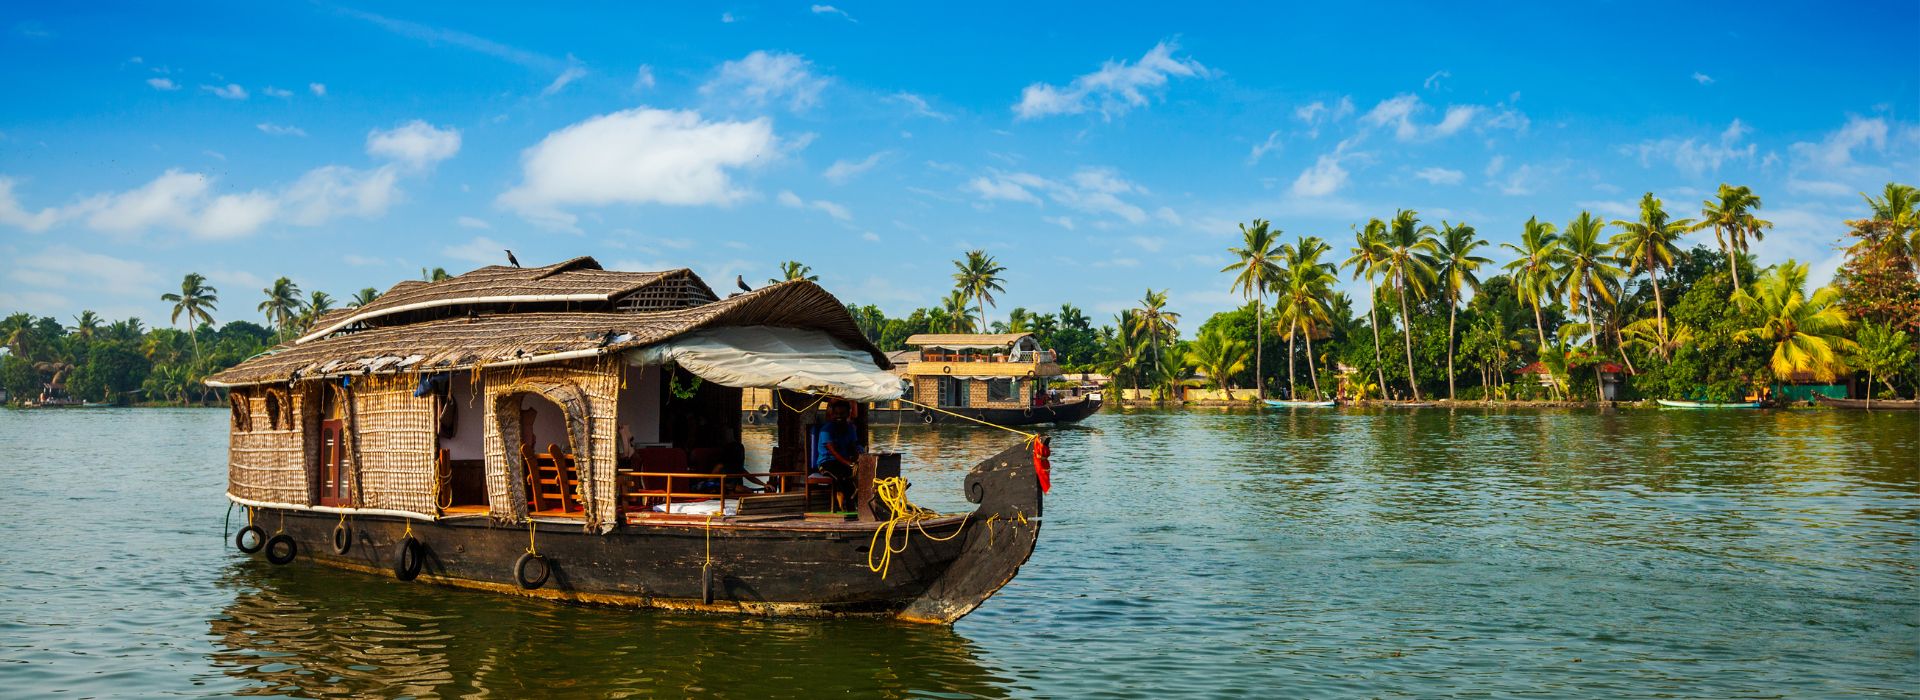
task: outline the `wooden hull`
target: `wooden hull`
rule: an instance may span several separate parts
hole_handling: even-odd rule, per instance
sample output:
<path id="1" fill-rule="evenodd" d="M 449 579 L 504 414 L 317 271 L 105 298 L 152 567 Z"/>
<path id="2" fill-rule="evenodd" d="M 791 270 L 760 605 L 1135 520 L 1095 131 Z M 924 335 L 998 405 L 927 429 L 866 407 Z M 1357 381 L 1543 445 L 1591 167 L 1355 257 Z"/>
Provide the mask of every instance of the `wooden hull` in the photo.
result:
<path id="1" fill-rule="evenodd" d="M 1863 399 L 1839 399 L 1820 396 L 1815 399 L 1820 404 L 1836 408 L 1864 410 L 1912 411 L 1920 410 L 1920 400 L 1876 400 L 1869 402 Z"/>
<path id="2" fill-rule="evenodd" d="M 1317 408 L 1334 407 L 1337 405 L 1335 401 L 1298 401 L 1276 400 L 1269 399 L 1264 401 L 1267 406 L 1277 408 Z"/>
<path id="3" fill-rule="evenodd" d="M 1755 409 L 1762 408 L 1763 404 L 1759 402 L 1745 402 L 1711 403 L 1660 399 L 1656 401 L 1662 407 L 1685 409 Z"/>
<path id="4" fill-rule="evenodd" d="M 497 523 L 482 515 L 425 522 L 393 516 L 348 515 L 289 509 L 256 508 L 255 520 L 269 535 L 286 532 L 299 546 L 296 560 L 393 577 L 402 539 L 409 533 L 424 549 L 418 582 L 580 603 L 754 614 L 814 616 L 855 615 L 890 616 L 916 622 L 947 624 L 972 611 L 1013 577 L 1035 547 L 1040 526 L 1041 495 L 1028 446 L 1018 444 L 974 468 L 965 482 L 969 500 L 981 505 L 971 514 L 948 516 L 894 529 L 891 562 L 885 577 L 869 569 L 869 552 L 882 545 L 874 537 L 882 522 L 746 521 L 716 517 L 711 524 L 699 518 L 625 525 L 604 534 L 585 531 L 579 522 L 542 518 L 530 532 L 536 548 L 552 568 L 550 577 L 540 588 L 526 589 L 515 580 L 515 563 L 528 549 L 530 533 L 527 523 Z M 333 549 L 333 531 L 344 522 L 351 532 L 351 546 L 342 554 Z"/>

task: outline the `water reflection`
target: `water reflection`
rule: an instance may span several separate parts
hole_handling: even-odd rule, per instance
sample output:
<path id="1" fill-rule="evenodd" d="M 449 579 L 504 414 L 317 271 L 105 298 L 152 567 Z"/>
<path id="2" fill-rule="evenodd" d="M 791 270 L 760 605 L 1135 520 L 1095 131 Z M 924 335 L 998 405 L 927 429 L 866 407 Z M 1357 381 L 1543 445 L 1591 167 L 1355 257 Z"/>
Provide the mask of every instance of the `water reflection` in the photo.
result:
<path id="1" fill-rule="evenodd" d="M 219 584 L 234 596 L 209 628 L 219 647 L 209 658 L 222 673 L 245 683 L 235 694 L 255 696 L 582 697 L 687 696 L 762 698 L 853 694 L 884 697 L 1004 697 L 1009 681 L 982 663 L 974 643 L 949 628 L 860 620 L 811 620 L 743 618 L 565 606 L 391 582 L 308 566 L 274 570 L 250 561 L 233 565 Z"/>

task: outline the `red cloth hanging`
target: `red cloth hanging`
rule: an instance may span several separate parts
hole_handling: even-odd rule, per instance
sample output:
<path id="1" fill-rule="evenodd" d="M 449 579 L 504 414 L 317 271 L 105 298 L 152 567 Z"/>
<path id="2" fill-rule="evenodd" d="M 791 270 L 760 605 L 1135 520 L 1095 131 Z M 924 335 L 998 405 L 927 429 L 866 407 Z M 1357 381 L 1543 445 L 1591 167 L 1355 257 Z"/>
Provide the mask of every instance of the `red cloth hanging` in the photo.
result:
<path id="1" fill-rule="evenodd" d="M 1043 493 L 1050 493 L 1050 447 L 1047 440 L 1037 438 L 1033 441 L 1033 456 L 1036 473 Z"/>

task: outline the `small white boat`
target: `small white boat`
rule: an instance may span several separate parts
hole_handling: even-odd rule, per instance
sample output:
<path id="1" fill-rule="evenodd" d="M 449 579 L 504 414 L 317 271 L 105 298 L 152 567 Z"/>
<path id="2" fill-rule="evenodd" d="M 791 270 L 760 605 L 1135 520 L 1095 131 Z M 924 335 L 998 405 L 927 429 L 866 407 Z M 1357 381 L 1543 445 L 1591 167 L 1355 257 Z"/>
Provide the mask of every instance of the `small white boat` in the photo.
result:
<path id="1" fill-rule="evenodd" d="M 1763 407 L 1763 403 L 1758 401 L 1746 402 L 1733 402 L 1721 403 L 1678 400 L 1658 399 L 1657 403 L 1661 406 L 1669 408 L 1688 409 L 1757 409 Z"/>
<path id="2" fill-rule="evenodd" d="M 1265 399 L 1264 403 L 1269 406 L 1279 408 L 1316 408 L 1333 407 L 1338 404 L 1332 400 L 1318 401 Z"/>

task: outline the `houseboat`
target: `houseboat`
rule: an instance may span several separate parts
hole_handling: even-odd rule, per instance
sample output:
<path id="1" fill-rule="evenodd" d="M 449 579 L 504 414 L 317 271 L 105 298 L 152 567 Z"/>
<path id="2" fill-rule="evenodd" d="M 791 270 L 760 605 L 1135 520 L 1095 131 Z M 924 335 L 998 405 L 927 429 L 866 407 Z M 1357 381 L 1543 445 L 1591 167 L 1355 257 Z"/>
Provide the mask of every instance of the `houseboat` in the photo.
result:
<path id="1" fill-rule="evenodd" d="M 851 450 L 849 478 L 812 474 L 815 435 L 866 442 L 868 413 L 828 407 L 894 400 L 902 388 L 885 355 L 868 342 L 839 300 L 809 281 L 790 281 L 720 298 L 692 271 L 614 272 L 583 256 L 541 268 L 489 266 L 439 282 L 402 281 L 372 303 L 322 316 L 309 333 L 209 378 L 208 385 L 228 390 L 231 408 L 228 498 L 246 510 L 248 523 L 234 544 L 277 565 L 304 561 L 412 581 L 574 602 L 760 614 L 889 616 L 916 622 L 948 623 L 970 612 L 1012 578 L 1033 550 L 1039 532 L 1047 446 L 1043 437 L 1015 444 L 972 467 L 963 484 L 972 512 L 939 515 L 906 501 L 898 455 Z M 774 442 L 766 463 L 747 465 L 738 402 L 746 387 L 774 390 Z"/>
<path id="2" fill-rule="evenodd" d="M 976 421 L 1005 426 L 1075 423 L 1097 412 L 1103 401 L 1098 385 L 1087 386 L 1086 374 L 1064 375 L 1053 351 L 1040 349 L 1033 334 L 1014 333 L 1006 334 L 916 334 L 903 341 L 912 348 L 887 355 L 902 389 L 900 398 L 867 406 L 872 424 L 937 424 L 974 425 Z M 741 408 L 746 421 L 753 424 L 771 421 L 774 399 L 769 391 L 745 391 Z M 1065 388 L 1052 388 L 1058 382 Z"/>

